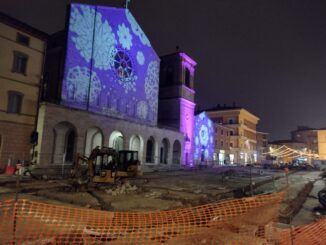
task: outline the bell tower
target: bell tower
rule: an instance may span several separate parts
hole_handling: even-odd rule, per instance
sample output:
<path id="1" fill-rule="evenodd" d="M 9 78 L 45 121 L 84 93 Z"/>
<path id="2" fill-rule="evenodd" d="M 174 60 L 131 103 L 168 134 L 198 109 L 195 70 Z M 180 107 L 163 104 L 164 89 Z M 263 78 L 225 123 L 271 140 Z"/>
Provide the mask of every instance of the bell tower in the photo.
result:
<path id="1" fill-rule="evenodd" d="M 174 128 L 180 131 L 184 136 L 183 159 L 183 163 L 188 165 L 193 163 L 193 151 L 192 146 L 193 142 L 194 118 L 195 103 L 194 100 L 195 93 L 194 88 L 194 77 L 196 62 L 187 55 L 181 52 L 166 55 L 161 57 L 160 74 L 159 102 L 158 113 L 158 124 Z"/>

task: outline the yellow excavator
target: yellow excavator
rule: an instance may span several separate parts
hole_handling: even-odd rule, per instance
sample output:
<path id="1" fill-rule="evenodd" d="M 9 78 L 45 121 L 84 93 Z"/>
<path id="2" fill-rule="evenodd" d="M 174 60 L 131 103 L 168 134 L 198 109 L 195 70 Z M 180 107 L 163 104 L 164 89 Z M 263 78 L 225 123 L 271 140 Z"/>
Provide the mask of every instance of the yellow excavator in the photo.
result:
<path id="1" fill-rule="evenodd" d="M 95 147 L 92 151 L 89 157 L 84 156 L 77 154 L 77 155 L 72 172 L 73 177 L 74 177 L 79 185 L 90 183 L 88 182 L 101 183 L 114 183 L 117 177 L 133 177 L 142 175 L 141 166 L 140 162 L 138 158 L 138 152 L 136 151 L 122 150 L 117 152 L 115 149 L 107 147 Z"/>

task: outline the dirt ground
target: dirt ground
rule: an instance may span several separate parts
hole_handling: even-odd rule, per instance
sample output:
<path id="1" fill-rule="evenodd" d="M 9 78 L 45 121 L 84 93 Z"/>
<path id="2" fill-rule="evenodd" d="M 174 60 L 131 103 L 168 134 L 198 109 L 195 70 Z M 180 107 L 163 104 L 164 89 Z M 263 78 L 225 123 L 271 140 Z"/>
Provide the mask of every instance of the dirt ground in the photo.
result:
<path id="1" fill-rule="evenodd" d="M 169 171 L 159 171 L 147 173 L 140 177 L 119 180 L 115 185 L 105 184 L 94 184 L 82 189 L 76 190 L 71 179 L 58 180 L 46 180 L 22 179 L 17 183 L 17 176 L 0 176 L 0 201 L 18 197 L 50 203 L 114 211 L 146 211 L 174 209 L 180 207 L 187 207 L 216 202 L 228 199 L 278 191 L 282 190 L 287 186 L 284 171 L 280 170 L 263 170 L 259 168 L 237 167 L 233 168 L 215 168 Z M 309 171 L 305 172 L 294 172 L 289 175 L 289 186 L 290 190 L 282 207 L 285 224 L 294 221 L 298 224 L 312 221 L 317 218 L 314 211 L 319 204 L 316 198 L 307 198 L 312 190 L 312 195 L 316 195 L 319 189 L 324 188 L 325 183 L 320 177 L 320 171 Z M 300 212 L 302 205 L 306 211 L 309 205 L 309 214 Z M 314 188 L 315 182 L 318 186 Z M 303 205 L 307 200 L 306 206 Z"/>

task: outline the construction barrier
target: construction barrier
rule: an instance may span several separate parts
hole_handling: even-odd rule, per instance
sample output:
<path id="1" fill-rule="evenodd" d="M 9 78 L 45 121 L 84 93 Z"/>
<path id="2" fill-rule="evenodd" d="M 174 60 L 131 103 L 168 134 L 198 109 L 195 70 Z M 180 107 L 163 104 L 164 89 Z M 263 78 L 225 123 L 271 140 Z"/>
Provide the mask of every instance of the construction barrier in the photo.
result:
<path id="1" fill-rule="evenodd" d="M 22 244 L 26 245 L 39 244 L 140 244 L 173 244 L 177 245 L 194 244 L 325 244 L 326 238 L 326 221 L 322 220 L 314 224 L 293 229 L 280 230 L 275 227 L 275 221 L 277 221 L 279 206 L 283 199 L 284 193 L 271 194 L 233 200 L 194 207 L 166 211 L 148 212 L 110 212 L 48 204 L 22 199 L 0 202 L 0 244 Z M 292 243 L 300 240 L 301 243 Z"/>

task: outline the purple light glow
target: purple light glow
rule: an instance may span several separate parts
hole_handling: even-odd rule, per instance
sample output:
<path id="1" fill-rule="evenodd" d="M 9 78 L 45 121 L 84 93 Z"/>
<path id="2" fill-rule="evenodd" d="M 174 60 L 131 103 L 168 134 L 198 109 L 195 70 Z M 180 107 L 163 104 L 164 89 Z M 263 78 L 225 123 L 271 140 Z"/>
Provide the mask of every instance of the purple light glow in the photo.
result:
<path id="1" fill-rule="evenodd" d="M 193 144 L 194 120 L 194 109 L 195 105 L 194 103 L 184 99 L 180 99 L 181 108 L 180 109 L 180 130 L 184 135 L 185 139 L 184 143 L 184 147 L 183 162 L 187 165 L 192 165 L 193 159 Z"/>
<path id="2" fill-rule="evenodd" d="M 67 106 L 134 121 L 152 125 L 156 125 L 157 121 L 158 92 L 159 80 L 159 59 L 147 38 L 129 11 L 125 9 L 78 4 L 71 4 L 65 70 L 62 90 L 62 103 Z"/>

